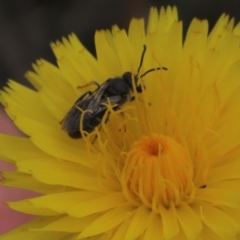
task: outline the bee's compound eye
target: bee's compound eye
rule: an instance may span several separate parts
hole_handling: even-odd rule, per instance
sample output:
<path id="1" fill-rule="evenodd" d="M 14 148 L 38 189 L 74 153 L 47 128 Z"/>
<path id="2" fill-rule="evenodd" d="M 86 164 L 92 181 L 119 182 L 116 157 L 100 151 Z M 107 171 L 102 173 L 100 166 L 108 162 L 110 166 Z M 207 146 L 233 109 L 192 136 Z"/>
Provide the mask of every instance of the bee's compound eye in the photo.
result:
<path id="1" fill-rule="evenodd" d="M 76 139 L 78 139 L 82 137 L 81 133 L 79 132 L 81 131 L 78 131 L 74 132 L 69 132 L 68 134 L 71 138 Z"/>

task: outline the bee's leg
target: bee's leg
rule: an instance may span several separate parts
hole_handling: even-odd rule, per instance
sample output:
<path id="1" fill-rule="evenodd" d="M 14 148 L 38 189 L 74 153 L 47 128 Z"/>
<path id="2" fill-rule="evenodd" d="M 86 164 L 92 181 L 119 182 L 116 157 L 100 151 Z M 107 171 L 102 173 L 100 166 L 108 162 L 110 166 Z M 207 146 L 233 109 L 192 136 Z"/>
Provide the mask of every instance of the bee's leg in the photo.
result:
<path id="1" fill-rule="evenodd" d="M 86 84 L 81 86 L 77 86 L 77 89 L 87 87 L 93 85 L 94 85 L 98 88 L 97 89 L 101 86 L 100 85 L 99 83 L 95 81 L 92 81 Z"/>
<path id="2" fill-rule="evenodd" d="M 85 93 L 77 99 L 73 107 L 76 107 L 77 103 L 83 99 L 88 95 L 91 95 L 93 93 L 90 91 L 88 91 Z M 65 118 L 63 118 L 60 122 L 60 124 L 62 124 Z"/>
<path id="3" fill-rule="evenodd" d="M 94 137 L 93 141 L 92 142 L 92 146 L 94 144 L 98 137 L 97 133 Z M 101 131 L 101 125 L 97 128 L 99 128 L 99 131 Z"/>
<path id="4" fill-rule="evenodd" d="M 122 108 L 118 106 L 116 106 L 112 109 L 115 111 L 119 110 Z M 105 124 L 109 119 L 109 115 L 110 115 L 109 113 L 106 119 Z M 120 114 L 124 119 L 124 112 L 121 112 Z M 126 126 L 124 126 L 124 130 L 123 131 L 126 132 Z M 131 99 L 135 97 L 130 97 L 132 98 L 129 100 L 133 101 Z M 123 130 L 119 129 L 118 131 L 122 131 Z"/>
<path id="5" fill-rule="evenodd" d="M 135 99 L 135 97 L 133 95 L 130 99 L 130 101 L 136 100 Z"/>
<path id="6" fill-rule="evenodd" d="M 89 96 L 93 93 L 91 91 L 87 91 L 87 92 L 80 96 L 75 103 L 79 102 L 80 101 L 86 97 L 88 94 Z"/>
<path id="7" fill-rule="evenodd" d="M 126 132 L 127 128 L 126 129 L 126 124 L 124 124 L 123 129 L 120 129 L 119 127 L 118 131 L 121 132 L 121 131 Z M 124 118 L 125 114 L 124 116 L 124 112 L 122 112 L 120 113 L 123 118 Z M 119 107 L 118 109 L 120 109 Z"/>
<path id="8" fill-rule="evenodd" d="M 110 113 L 108 111 L 105 121 L 105 123 L 107 123 L 109 119 L 110 115 Z M 114 108 L 114 110 L 115 110 L 115 109 Z"/>

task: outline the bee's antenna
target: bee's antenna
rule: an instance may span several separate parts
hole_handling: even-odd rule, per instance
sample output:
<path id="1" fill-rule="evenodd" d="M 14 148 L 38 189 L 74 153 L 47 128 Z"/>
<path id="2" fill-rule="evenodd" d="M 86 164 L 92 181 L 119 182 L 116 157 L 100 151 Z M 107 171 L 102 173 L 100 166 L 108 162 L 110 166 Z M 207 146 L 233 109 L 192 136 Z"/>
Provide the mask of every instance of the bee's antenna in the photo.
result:
<path id="1" fill-rule="evenodd" d="M 142 53 L 140 62 L 139 67 L 137 73 L 136 77 L 137 76 L 138 76 L 143 63 L 144 56 L 146 51 L 146 46 L 144 43 L 143 48 L 143 52 Z"/>
<path id="2" fill-rule="evenodd" d="M 163 69 L 164 70 L 169 70 L 167 68 L 163 67 L 161 68 L 156 68 L 150 69 L 140 76 L 139 78 L 141 78 L 150 72 Z"/>
<path id="3" fill-rule="evenodd" d="M 138 76 L 142 66 L 146 50 L 146 46 L 144 43 L 143 48 L 143 50 L 139 66 L 137 73 L 135 76 L 137 79 L 141 78 L 150 72 L 163 69 L 163 70 L 167 70 L 168 69 L 164 67 L 160 68 L 156 68 L 150 69 L 148 70 L 139 77 Z"/>

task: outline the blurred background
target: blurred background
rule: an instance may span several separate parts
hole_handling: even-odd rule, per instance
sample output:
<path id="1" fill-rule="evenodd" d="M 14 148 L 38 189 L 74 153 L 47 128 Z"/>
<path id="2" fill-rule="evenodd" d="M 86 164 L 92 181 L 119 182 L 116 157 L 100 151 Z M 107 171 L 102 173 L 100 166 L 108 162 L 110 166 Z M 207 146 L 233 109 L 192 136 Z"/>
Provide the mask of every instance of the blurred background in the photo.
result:
<path id="1" fill-rule="evenodd" d="M 39 58 L 44 58 L 51 62 L 55 63 L 55 59 L 49 47 L 49 43 L 67 35 L 72 32 L 76 33 L 86 47 L 95 55 L 94 42 L 94 30 L 110 28 L 114 24 L 127 29 L 129 22 L 132 17 L 142 17 L 147 18 L 150 6 L 161 6 L 174 5 L 178 6 L 179 18 L 184 21 L 185 32 L 192 18 L 196 16 L 201 19 L 207 18 L 210 23 L 210 28 L 212 27 L 220 15 L 224 12 L 235 18 L 237 23 L 240 19 L 240 0 L 0 0 L 0 88 L 4 86 L 8 78 L 14 79 L 24 84 L 29 85 L 23 75 L 27 70 L 31 69 L 31 63 L 36 61 Z"/>

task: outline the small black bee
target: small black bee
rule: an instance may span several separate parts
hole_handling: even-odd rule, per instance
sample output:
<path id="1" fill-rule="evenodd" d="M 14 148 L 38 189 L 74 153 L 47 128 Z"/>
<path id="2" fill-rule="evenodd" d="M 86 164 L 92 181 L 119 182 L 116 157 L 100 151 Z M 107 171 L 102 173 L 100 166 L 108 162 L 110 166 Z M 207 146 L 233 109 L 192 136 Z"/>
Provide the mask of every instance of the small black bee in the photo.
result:
<path id="1" fill-rule="evenodd" d="M 126 72 L 121 76 L 107 79 L 101 86 L 97 82 L 93 82 L 98 88 L 93 92 L 89 91 L 85 93 L 77 99 L 73 106 L 68 112 L 63 120 L 61 121 L 62 129 L 68 133 L 70 137 L 75 139 L 82 138 L 82 133 L 80 127 L 80 123 L 82 120 L 82 130 L 90 134 L 96 127 L 100 125 L 104 115 L 107 110 L 106 104 L 111 103 L 111 105 L 115 105 L 112 110 L 117 110 L 128 100 L 132 100 L 135 98 L 130 96 L 133 91 L 132 76 L 132 72 Z M 139 66 L 137 73 L 134 77 L 137 92 L 140 93 L 142 92 L 142 87 L 140 83 L 139 85 L 139 80 L 144 76 L 150 72 L 163 69 L 164 70 L 168 70 L 165 67 L 161 68 L 150 69 L 143 74 L 139 78 L 139 73 L 142 66 L 143 61 L 146 50 L 145 44 L 144 46 Z"/>
<path id="2" fill-rule="evenodd" d="M 90 133 L 101 123 L 103 117 L 107 110 L 107 105 L 109 101 L 113 105 L 118 104 L 122 101 L 122 97 L 120 95 L 114 96 L 110 98 L 104 97 L 104 92 L 107 87 L 106 81 L 103 85 L 98 85 L 97 89 L 93 92 L 89 91 L 85 93 L 75 102 L 73 106 L 68 112 L 64 119 L 61 121 L 62 129 L 66 131 L 70 137 L 75 139 L 82 138 L 82 134 L 80 130 L 80 122 L 82 117 L 83 131 Z"/>

